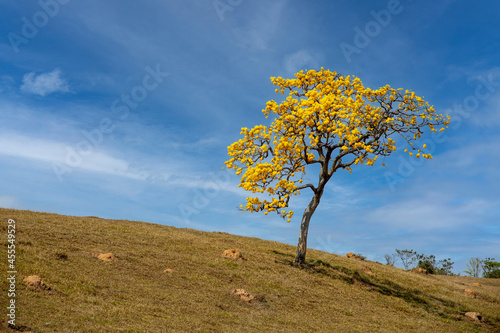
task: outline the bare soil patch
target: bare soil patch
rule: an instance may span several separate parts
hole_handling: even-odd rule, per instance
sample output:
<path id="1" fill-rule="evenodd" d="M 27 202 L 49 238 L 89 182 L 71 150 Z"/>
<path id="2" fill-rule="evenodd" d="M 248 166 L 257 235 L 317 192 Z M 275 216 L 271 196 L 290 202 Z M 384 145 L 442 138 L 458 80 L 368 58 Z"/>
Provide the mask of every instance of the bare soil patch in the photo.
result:
<path id="1" fill-rule="evenodd" d="M 238 260 L 245 260 L 243 257 L 242 253 L 237 249 L 227 249 L 229 250 L 225 250 L 222 254 L 222 256 L 233 259 Z"/>
<path id="2" fill-rule="evenodd" d="M 345 257 L 347 258 L 359 260 L 364 260 L 363 258 L 353 253 L 354 252 L 350 252 L 346 254 Z"/>
<path id="3" fill-rule="evenodd" d="M 232 295 L 234 295 L 238 297 L 242 300 L 248 303 L 250 303 L 255 297 L 243 289 L 235 289 L 232 291 Z"/>
<path id="4" fill-rule="evenodd" d="M 32 275 L 24 278 L 23 281 L 25 284 L 31 287 L 36 290 L 51 290 L 51 287 L 43 281 L 41 277 L 37 275 Z"/>
<path id="5" fill-rule="evenodd" d="M 109 261 L 107 262 L 114 261 L 119 261 L 113 253 L 92 253 L 92 256 L 104 261 Z"/>

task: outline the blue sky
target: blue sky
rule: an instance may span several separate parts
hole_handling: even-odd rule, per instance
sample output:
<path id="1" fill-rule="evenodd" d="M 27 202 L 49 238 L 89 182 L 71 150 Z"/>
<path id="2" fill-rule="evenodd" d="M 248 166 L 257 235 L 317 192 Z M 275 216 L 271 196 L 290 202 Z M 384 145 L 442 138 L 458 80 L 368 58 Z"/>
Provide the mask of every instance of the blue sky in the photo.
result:
<path id="1" fill-rule="evenodd" d="M 386 165 L 360 166 L 351 173 L 339 173 L 333 176 L 310 225 L 308 247 L 344 255 L 350 251 L 363 253 L 369 259 L 384 262 L 383 256 L 399 248 L 455 260 L 455 272 L 462 272 L 469 257 L 500 257 L 500 154 L 498 129 L 500 125 L 500 28 L 498 3 L 441 1 L 424 5 L 409 1 L 252 1 L 248 0 L 110 1 L 42 0 L 38 2 L 1 1 L 0 98 L 0 206 L 72 215 L 145 221 L 209 231 L 214 230 L 297 244 L 300 216 L 312 194 L 305 191 L 291 203 L 296 213 L 289 225 L 277 216 L 247 213 L 236 210 L 248 194 L 238 188 L 238 177 L 221 169 L 230 144 L 239 138 L 240 128 L 269 123 L 261 112 L 268 100 L 279 99 L 269 78 L 273 76 L 291 77 L 300 70 L 325 68 L 345 74 L 358 76 L 367 87 L 376 88 L 387 84 L 412 90 L 427 99 L 440 113 L 452 115 L 452 122 L 443 136 L 423 136 L 435 159 L 412 161 L 400 149 L 384 161 Z M 317 178 L 313 172 L 305 177 Z"/>

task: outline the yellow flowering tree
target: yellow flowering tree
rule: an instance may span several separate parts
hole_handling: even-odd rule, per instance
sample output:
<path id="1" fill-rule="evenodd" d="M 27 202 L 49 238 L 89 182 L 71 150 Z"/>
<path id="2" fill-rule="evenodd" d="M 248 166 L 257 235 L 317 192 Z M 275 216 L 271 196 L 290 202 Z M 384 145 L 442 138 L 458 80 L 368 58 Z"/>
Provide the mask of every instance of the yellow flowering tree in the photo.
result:
<path id="1" fill-rule="evenodd" d="M 321 68 L 321 70 L 299 71 L 294 79 L 270 78 L 276 87 L 276 93 L 289 95 L 280 104 L 271 99 L 262 111 L 266 116 L 273 115 L 271 126 L 258 125 L 251 129 L 241 128 L 242 138 L 228 147 L 229 160 L 225 162 L 226 167 L 235 170 L 236 175 L 242 175 L 239 186 L 256 195 L 247 198 L 245 204 L 240 206 L 243 211 L 270 213 L 274 212 L 290 222 L 294 212 L 288 209 L 291 197 L 306 189 L 312 190 L 313 197 L 303 213 L 295 263 L 305 263 L 308 230 L 311 217 L 318 206 L 326 185 L 336 171 L 343 169 L 352 172 L 352 165 L 373 165 L 380 156 L 387 156 L 396 150 L 396 142 L 393 137 L 399 136 L 401 143 L 407 145 L 405 151 L 416 158 L 432 158 L 431 154 L 426 153 L 426 145 L 414 145 L 425 131 L 443 131 L 449 123 L 449 118 L 436 113 L 433 107 L 413 92 L 401 89 L 393 89 L 389 85 L 373 90 L 364 86 L 359 78 L 340 74 Z M 306 174 L 306 167 L 315 164 L 319 166 L 319 177 L 317 183 L 305 183 L 302 176 Z"/>

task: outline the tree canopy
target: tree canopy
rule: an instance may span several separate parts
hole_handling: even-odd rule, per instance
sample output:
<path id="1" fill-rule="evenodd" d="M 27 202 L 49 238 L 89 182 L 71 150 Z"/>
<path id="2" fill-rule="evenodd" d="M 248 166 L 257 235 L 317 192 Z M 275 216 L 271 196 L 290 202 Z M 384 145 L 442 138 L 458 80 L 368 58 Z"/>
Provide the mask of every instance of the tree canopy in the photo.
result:
<path id="1" fill-rule="evenodd" d="M 267 119 L 271 114 L 273 118 L 270 126 L 258 125 L 250 129 L 245 127 L 241 129 L 242 138 L 228 147 L 229 160 L 225 162 L 227 168 L 234 169 L 236 174 L 241 176 L 239 187 L 258 195 L 248 197 L 245 204 L 239 207 L 245 211 L 270 213 L 275 212 L 290 222 L 294 212 L 288 209 L 291 197 L 308 188 L 313 191 L 314 197 L 307 209 L 310 217 L 319 203 L 325 185 L 335 172 L 342 169 L 352 172 L 352 165 L 373 165 L 380 156 L 388 156 L 396 150 L 396 135 L 407 147 L 404 151 L 415 158 L 433 159 L 425 144 L 415 144 L 425 131 L 443 131 L 449 122 L 449 118 L 435 112 L 434 108 L 412 91 L 392 88 L 388 85 L 377 89 L 371 89 L 364 86 L 358 77 L 346 76 L 321 68 L 321 70 L 299 71 L 292 80 L 272 76 L 271 81 L 276 87 L 276 93 L 289 95 L 279 103 L 273 100 L 267 102 L 266 106 L 262 111 Z M 320 165 L 319 183 L 304 183 L 307 165 Z"/>

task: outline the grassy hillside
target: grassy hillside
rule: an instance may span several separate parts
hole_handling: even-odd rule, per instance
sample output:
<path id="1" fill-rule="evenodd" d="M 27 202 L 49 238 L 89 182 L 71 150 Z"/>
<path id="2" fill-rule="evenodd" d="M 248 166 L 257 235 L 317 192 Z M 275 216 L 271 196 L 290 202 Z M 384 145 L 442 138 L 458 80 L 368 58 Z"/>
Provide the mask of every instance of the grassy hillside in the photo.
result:
<path id="1" fill-rule="evenodd" d="M 14 210 L 0 209 L 3 234 L 1 252 L 2 271 L 7 272 L 7 220 L 16 220 L 17 261 L 17 330 L 39 332 L 482 332 L 500 331 L 500 279 L 481 279 L 465 277 L 427 276 L 368 261 L 361 261 L 314 250 L 308 250 L 308 264 L 301 267 L 292 264 L 296 248 L 284 244 L 222 233 L 210 233 L 140 222 L 101 219 L 94 217 L 74 217 Z M 52 290 L 35 290 L 21 281 L 28 275 L 39 275 Z M 245 259 L 236 260 L 220 256 L 226 249 L 239 249 Z M 466 311 L 478 311 L 484 318 L 484 322 L 475 322 L 463 316 Z M 2 278 L 1 308 L 6 310 L 8 282 Z M 231 292 L 240 288 L 255 296 L 249 303 Z M 108 262 L 98 259 L 92 253 L 113 253 L 117 259 Z M 478 297 L 473 298 L 466 295 L 463 289 L 472 289 Z M 6 314 L 2 313 L 2 328 L 7 331 Z"/>

